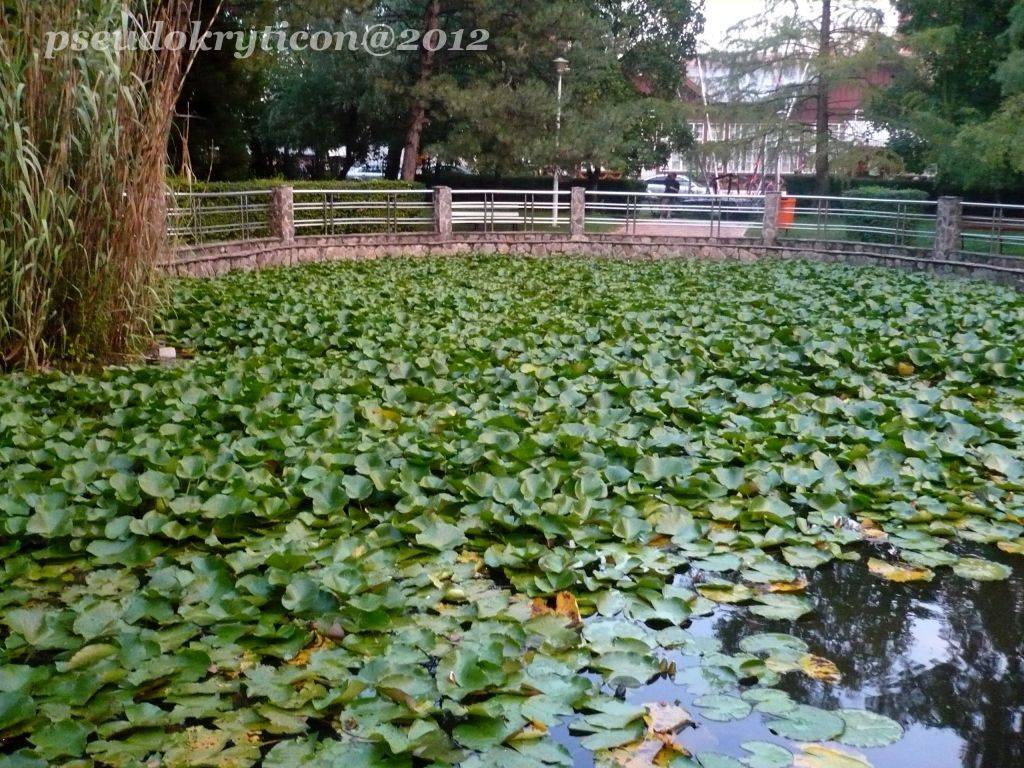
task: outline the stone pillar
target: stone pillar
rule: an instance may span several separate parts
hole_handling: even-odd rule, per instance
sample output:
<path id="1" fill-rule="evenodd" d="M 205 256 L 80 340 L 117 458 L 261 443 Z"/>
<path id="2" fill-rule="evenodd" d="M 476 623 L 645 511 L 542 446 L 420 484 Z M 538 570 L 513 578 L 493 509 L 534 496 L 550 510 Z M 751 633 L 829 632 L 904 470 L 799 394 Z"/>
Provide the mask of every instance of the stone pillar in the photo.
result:
<path id="1" fill-rule="evenodd" d="M 768 193 L 765 197 L 764 213 L 763 218 L 763 243 L 767 246 L 772 246 L 776 244 L 778 236 L 779 224 L 779 219 L 781 207 L 781 194 L 777 193 Z"/>
<path id="2" fill-rule="evenodd" d="M 433 212 L 434 232 L 443 239 L 447 239 L 451 237 L 453 231 L 452 212 L 452 191 L 450 187 L 440 186 L 433 189 Z"/>
<path id="3" fill-rule="evenodd" d="M 951 197 L 947 196 L 939 198 L 937 212 L 934 256 L 936 260 L 945 261 L 953 260 L 958 252 L 962 247 L 962 221 L 963 199 L 959 197 Z"/>
<path id="4" fill-rule="evenodd" d="M 270 201 L 269 216 L 269 224 L 270 236 L 290 244 L 295 238 L 294 211 L 294 189 L 289 186 L 279 186 L 272 189 Z"/>
<path id="5" fill-rule="evenodd" d="M 586 189 L 581 186 L 573 186 L 571 192 L 571 235 L 573 239 L 581 239 L 585 236 L 586 216 Z"/>

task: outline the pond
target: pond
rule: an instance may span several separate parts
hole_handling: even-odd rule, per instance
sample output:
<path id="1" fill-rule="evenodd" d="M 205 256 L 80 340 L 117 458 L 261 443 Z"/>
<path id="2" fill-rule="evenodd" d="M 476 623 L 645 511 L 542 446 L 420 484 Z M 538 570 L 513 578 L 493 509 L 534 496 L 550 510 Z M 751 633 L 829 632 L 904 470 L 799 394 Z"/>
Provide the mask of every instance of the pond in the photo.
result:
<path id="1" fill-rule="evenodd" d="M 183 351 L 180 365 L 113 367 L 89 374 L 0 378 L 0 768 L 572 768 L 1012 768 L 1022 764 L 1022 570 L 1024 541 L 1024 296 L 1003 287 L 889 271 L 796 262 L 726 263 L 467 258 L 316 265 L 176 283 L 160 340 Z"/>
<path id="2" fill-rule="evenodd" d="M 1024 765 L 1024 568 L 1014 558 L 1004 555 L 995 557 L 1014 569 L 1006 582 L 970 585 L 948 574 L 923 585 L 896 584 L 870 577 L 858 563 L 837 563 L 811 573 L 807 594 L 814 601 L 815 613 L 795 622 L 766 621 L 736 608 L 719 608 L 712 616 L 696 619 L 688 629 L 697 636 L 717 639 L 727 653 L 737 653 L 741 639 L 759 632 L 785 632 L 805 641 L 813 652 L 835 661 L 843 677 L 838 684 L 827 684 L 790 674 L 778 685 L 797 701 L 826 709 L 853 708 L 883 713 L 903 725 L 903 738 L 892 746 L 862 749 L 875 768 L 1003 768 Z M 695 754 L 714 752 L 742 759 L 744 742 L 765 741 L 798 751 L 798 744 L 776 736 L 756 713 L 743 720 L 688 730 L 680 740 Z M 675 701 L 690 709 L 694 699 L 713 689 L 699 673 L 700 666 L 695 657 L 668 653 L 681 671 L 673 678 L 628 691 L 625 700 L 636 703 Z M 571 750 L 575 768 L 595 766 L 594 757 L 563 725 L 556 737 Z"/>

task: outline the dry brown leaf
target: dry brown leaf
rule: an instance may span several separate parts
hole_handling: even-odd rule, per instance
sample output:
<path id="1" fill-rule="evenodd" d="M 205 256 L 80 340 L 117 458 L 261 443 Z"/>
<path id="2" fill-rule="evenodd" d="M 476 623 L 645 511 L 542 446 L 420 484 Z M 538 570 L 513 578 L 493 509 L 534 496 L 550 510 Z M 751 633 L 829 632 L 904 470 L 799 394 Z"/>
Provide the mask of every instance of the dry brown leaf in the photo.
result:
<path id="1" fill-rule="evenodd" d="M 665 746 L 663 742 L 657 739 L 647 739 L 643 741 L 621 747 L 609 752 L 609 756 L 614 764 L 624 768 L 651 768 L 660 764 L 656 762 Z"/>
<path id="2" fill-rule="evenodd" d="M 318 632 L 314 632 L 314 639 L 308 646 L 297 653 L 296 656 L 286 662 L 287 665 L 297 667 L 305 667 L 309 662 L 312 654 L 319 650 L 333 648 L 334 644 L 331 639 L 323 635 Z"/>
<path id="3" fill-rule="evenodd" d="M 571 593 L 565 592 L 557 593 L 555 612 L 569 619 L 572 625 L 576 626 L 582 624 L 582 619 L 576 598 Z"/>
<path id="4" fill-rule="evenodd" d="M 871 768 L 871 764 L 864 756 L 857 753 L 826 746 L 822 744 L 809 744 L 801 746 L 802 752 L 794 757 L 794 768 Z"/>
<path id="5" fill-rule="evenodd" d="M 1013 554 L 1024 555 L 1024 539 L 1020 539 L 1015 541 L 1003 541 L 998 543 L 997 545 L 1000 550 L 1009 554 Z"/>
<path id="6" fill-rule="evenodd" d="M 889 581 L 901 583 L 919 581 L 932 581 L 935 572 L 925 567 L 917 567 L 904 564 L 892 564 L 876 558 L 871 558 L 868 563 L 868 569 L 874 575 Z"/>
<path id="7" fill-rule="evenodd" d="M 814 679 L 830 683 L 838 683 L 841 679 L 841 673 L 836 665 L 828 659 L 811 654 L 807 654 L 800 659 L 800 666 L 803 672 L 808 676 Z"/>
<path id="8" fill-rule="evenodd" d="M 862 535 L 865 539 L 877 541 L 887 539 L 888 535 L 885 531 L 880 528 L 876 521 L 870 518 L 861 518 L 859 521 Z"/>
<path id="9" fill-rule="evenodd" d="M 544 599 L 539 597 L 533 599 L 531 603 L 531 614 L 536 617 L 536 616 L 549 615 L 555 613 L 553 609 L 549 607 Z"/>
<path id="10" fill-rule="evenodd" d="M 644 718 L 649 730 L 653 734 L 667 734 L 676 733 L 692 721 L 691 715 L 684 709 L 676 705 L 665 703 L 646 704 L 647 712 Z"/>
<path id="11" fill-rule="evenodd" d="M 774 593 L 793 593 L 805 591 L 809 584 L 805 578 L 800 577 L 794 580 L 790 581 L 771 582 L 767 591 Z"/>

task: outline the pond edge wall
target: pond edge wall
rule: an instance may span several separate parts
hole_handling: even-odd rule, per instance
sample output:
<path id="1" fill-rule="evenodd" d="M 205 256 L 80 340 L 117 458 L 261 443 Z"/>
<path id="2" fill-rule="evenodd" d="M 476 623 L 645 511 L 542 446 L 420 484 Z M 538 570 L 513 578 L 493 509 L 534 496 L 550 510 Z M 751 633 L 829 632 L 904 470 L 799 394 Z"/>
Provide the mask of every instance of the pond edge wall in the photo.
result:
<path id="1" fill-rule="evenodd" d="M 227 273 L 322 262 L 381 259 L 392 257 L 443 257 L 475 254 L 532 257 L 563 256 L 647 260 L 674 259 L 751 262 L 766 259 L 806 259 L 832 263 L 881 266 L 929 273 L 937 276 L 982 279 L 1024 289 L 1024 260 L 1008 257 L 979 256 L 975 259 L 961 254 L 940 259 L 934 250 L 843 242 L 820 242 L 779 238 L 770 244 L 761 238 L 724 239 L 613 234 L 475 233 L 433 234 L 429 233 L 367 234 L 258 239 L 188 247 L 175 250 L 172 259 L 159 265 L 165 273 L 176 276 L 209 277 Z"/>

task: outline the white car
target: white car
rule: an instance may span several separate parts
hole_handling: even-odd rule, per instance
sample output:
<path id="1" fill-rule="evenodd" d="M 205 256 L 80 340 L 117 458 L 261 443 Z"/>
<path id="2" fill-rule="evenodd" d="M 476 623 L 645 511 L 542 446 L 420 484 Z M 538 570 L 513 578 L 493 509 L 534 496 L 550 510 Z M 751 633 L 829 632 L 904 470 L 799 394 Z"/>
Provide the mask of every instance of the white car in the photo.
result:
<path id="1" fill-rule="evenodd" d="M 713 194 L 712 190 L 705 185 L 697 182 L 685 174 L 677 173 L 676 176 L 680 186 L 680 194 L 699 195 L 709 195 Z M 647 193 L 651 194 L 664 195 L 667 181 L 667 174 L 662 174 L 644 180 Z"/>

